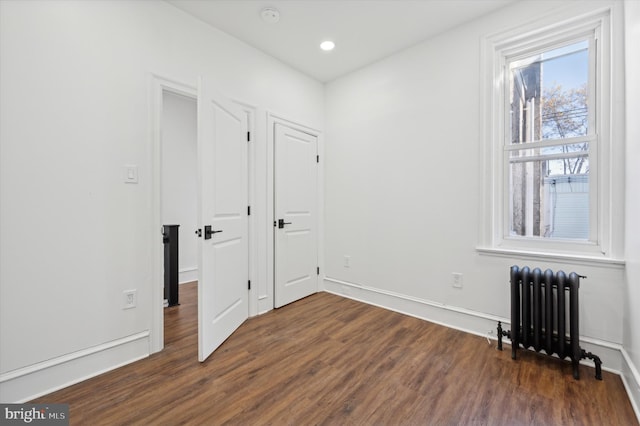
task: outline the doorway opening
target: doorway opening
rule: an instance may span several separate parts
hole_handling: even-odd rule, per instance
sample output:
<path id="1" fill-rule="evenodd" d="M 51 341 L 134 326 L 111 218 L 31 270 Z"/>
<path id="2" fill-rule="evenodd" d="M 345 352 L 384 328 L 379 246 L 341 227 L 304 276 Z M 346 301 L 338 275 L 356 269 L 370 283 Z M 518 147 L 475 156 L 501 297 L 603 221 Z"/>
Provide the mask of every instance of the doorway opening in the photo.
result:
<path id="1" fill-rule="evenodd" d="M 197 207 L 198 203 L 197 186 L 197 98 L 165 89 L 162 93 L 160 152 L 160 215 L 163 228 L 177 227 L 177 241 L 170 242 L 177 249 L 177 272 L 170 280 L 177 280 L 177 294 L 172 294 L 172 299 L 179 301 L 180 288 L 183 284 L 190 283 L 197 286 L 198 268 L 198 255 L 197 236 L 194 232 L 197 228 Z M 165 299 L 164 306 L 168 306 L 167 277 L 165 277 Z M 163 264 L 166 275 L 169 266 L 166 255 Z M 164 314 L 165 321 L 173 317 Z M 197 312 L 193 320 L 197 320 Z M 165 327 L 171 326 L 165 323 Z"/>
<path id="2" fill-rule="evenodd" d="M 196 304 L 202 299 L 200 277 L 202 273 L 202 242 L 212 243 L 211 236 L 206 237 L 209 220 L 205 223 L 200 217 L 203 200 L 211 203 L 211 197 L 202 197 L 202 182 L 211 182 L 210 176 L 200 176 L 201 171 L 208 173 L 215 171 L 217 181 L 229 184 L 240 180 L 225 179 L 225 172 L 231 170 L 222 157 L 216 156 L 219 165 L 209 163 L 203 168 L 203 159 L 211 158 L 211 145 L 200 146 L 201 128 L 206 129 L 204 140 L 211 140 L 211 128 L 223 130 L 224 122 L 210 123 L 210 116 L 206 117 L 200 113 L 209 111 L 211 105 L 211 90 L 205 91 L 210 102 L 200 104 L 202 82 L 200 78 L 199 88 L 151 74 L 150 95 L 152 135 L 151 156 L 151 185 L 153 214 L 149 223 L 152 240 L 153 261 L 151 299 L 150 353 L 154 353 L 162 350 L 165 344 L 165 318 L 169 321 L 169 316 L 165 315 L 164 262 L 163 225 L 179 225 L 179 281 L 184 288 L 196 288 L 195 292 L 189 290 Z M 255 126 L 255 106 L 223 99 L 214 93 L 214 98 L 228 103 L 226 108 L 218 111 L 224 115 L 227 111 L 236 110 L 238 119 L 245 123 L 241 143 L 253 142 Z M 254 187 L 255 147 L 250 143 L 244 166 L 239 166 L 246 172 L 240 191 L 246 191 L 243 202 L 250 205 L 254 199 Z M 255 249 L 256 216 L 245 213 L 240 213 L 246 222 L 243 226 L 248 230 L 249 247 Z M 254 276 L 257 258 L 249 254 L 247 249 L 247 273 L 250 281 Z M 216 301 L 211 301 L 208 305 L 188 310 L 198 324 L 203 321 L 199 314 Z M 245 274 L 244 288 L 254 306 L 250 311 L 255 315 L 255 303 L 251 296 L 256 293 L 246 289 L 247 281 Z M 216 205 L 227 199 L 216 191 L 212 192 Z M 214 152 L 228 154 L 228 150 L 218 146 Z M 238 212 L 247 212 L 251 208 L 245 204 Z M 231 235 L 231 228 L 223 236 Z M 221 239 L 216 235 L 212 242 Z M 222 214 L 225 220 L 231 216 Z M 197 338 L 199 348 L 202 343 Z"/>

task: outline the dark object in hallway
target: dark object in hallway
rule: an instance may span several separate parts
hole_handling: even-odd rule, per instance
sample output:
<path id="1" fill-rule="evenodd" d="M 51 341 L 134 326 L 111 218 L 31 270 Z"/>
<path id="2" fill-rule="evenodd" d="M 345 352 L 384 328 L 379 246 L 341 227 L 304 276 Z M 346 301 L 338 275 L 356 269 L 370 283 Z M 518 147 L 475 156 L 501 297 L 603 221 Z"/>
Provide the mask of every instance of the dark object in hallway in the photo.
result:
<path id="1" fill-rule="evenodd" d="M 174 306 L 179 304 L 178 273 L 179 263 L 178 265 L 179 238 L 178 229 L 180 225 L 163 225 L 164 262 L 164 296 L 168 301 L 168 306 Z"/>

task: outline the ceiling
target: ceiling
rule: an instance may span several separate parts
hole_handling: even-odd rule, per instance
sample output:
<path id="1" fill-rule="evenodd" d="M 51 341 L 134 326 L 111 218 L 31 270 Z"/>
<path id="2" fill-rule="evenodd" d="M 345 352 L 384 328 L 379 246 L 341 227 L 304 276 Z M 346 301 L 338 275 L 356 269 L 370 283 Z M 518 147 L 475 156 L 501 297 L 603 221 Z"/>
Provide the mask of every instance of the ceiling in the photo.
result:
<path id="1" fill-rule="evenodd" d="M 503 7 L 517 0 L 167 0 L 174 6 L 322 82 L 327 82 L 418 43 L 435 35 Z M 276 8 L 281 14 L 278 23 L 268 23 L 262 20 L 260 12 L 266 7 Z M 336 48 L 331 52 L 324 52 L 318 46 L 325 39 L 330 39 L 336 43 Z"/>

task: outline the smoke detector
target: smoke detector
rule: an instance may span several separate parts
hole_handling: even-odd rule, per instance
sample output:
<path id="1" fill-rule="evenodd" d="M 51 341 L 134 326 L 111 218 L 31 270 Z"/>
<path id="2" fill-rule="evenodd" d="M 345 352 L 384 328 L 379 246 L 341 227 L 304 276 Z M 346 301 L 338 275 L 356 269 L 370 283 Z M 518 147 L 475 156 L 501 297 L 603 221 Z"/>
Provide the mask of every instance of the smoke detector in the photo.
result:
<path id="1" fill-rule="evenodd" d="M 274 24 L 278 22 L 280 18 L 280 13 L 277 9 L 270 7 L 268 7 L 263 9 L 260 13 L 260 15 L 263 21 L 269 24 Z"/>

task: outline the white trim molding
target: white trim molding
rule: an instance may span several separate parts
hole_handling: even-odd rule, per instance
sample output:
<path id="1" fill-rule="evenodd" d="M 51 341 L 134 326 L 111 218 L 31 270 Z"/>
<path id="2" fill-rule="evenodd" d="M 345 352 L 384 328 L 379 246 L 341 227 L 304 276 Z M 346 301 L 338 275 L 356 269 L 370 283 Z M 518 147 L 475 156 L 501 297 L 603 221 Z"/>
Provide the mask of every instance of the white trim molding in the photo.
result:
<path id="1" fill-rule="evenodd" d="M 629 355 L 623 347 L 621 350 L 622 360 L 622 364 L 620 376 L 628 395 L 633 408 L 640 423 L 640 375 L 637 368 L 633 363 Z"/>
<path id="2" fill-rule="evenodd" d="M 149 356 L 150 332 L 146 330 L 129 336 L 78 351 L 15 370 L 0 374 L 0 403 L 23 403 L 107 372 Z"/>
<path id="3" fill-rule="evenodd" d="M 474 322 L 467 322 L 463 317 L 476 318 L 472 321 L 482 320 L 491 325 L 485 330 L 495 330 L 498 321 L 509 323 L 507 318 L 449 305 L 371 287 L 336 279 L 329 277 L 325 277 L 325 287 L 328 292 L 401 313 L 451 328 L 485 337 L 488 332 L 483 329 L 477 330 L 473 326 Z M 452 311 L 456 315 L 465 315 L 457 321 L 450 321 Z"/>
<path id="4" fill-rule="evenodd" d="M 428 321 L 437 324 L 494 340 L 496 339 L 496 332 L 497 322 L 501 321 L 505 325 L 510 325 L 510 319 L 468 309 L 444 304 L 388 291 L 327 277 L 324 277 L 324 283 L 325 291 L 334 294 Z M 603 370 L 621 375 L 623 370 L 622 345 L 584 336 L 580 336 L 580 346 L 587 351 L 597 354 L 603 362 Z M 583 359 L 580 363 L 593 367 L 593 361 Z M 511 342 L 505 338 L 506 343 Z"/>
<path id="5" fill-rule="evenodd" d="M 534 259 L 547 262 L 567 262 L 579 265 L 593 266 L 595 263 L 600 267 L 604 267 L 614 269 L 624 269 L 625 265 L 625 260 L 621 259 L 601 258 L 590 256 L 553 254 L 544 252 L 538 252 L 508 249 L 501 249 L 489 247 L 476 247 L 476 251 L 481 255 L 499 256 L 501 257 L 523 259 L 527 261 Z"/>
<path id="6" fill-rule="evenodd" d="M 179 284 L 184 284 L 199 280 L 198 279 L 198 268 L 199 267 L 196 266 L 192 267 L 179 269 Z"/>
<path id="7" fill-rule="evenodd" d="M 262 254 L 258 249 L 259 241 L 264 238 L 261 234 L 267 227 L 259 222 L 265 215 L 261 212 L 264 208 L 264 204 L 258 194 L 257 183 L 258 159 L 262 152 L 258 153 L 258 144 L 261 139 L 257 132 L 257 128 L 256 121 L 258 117 L 258 107 L 254 104 L 239 100 L 233 98 L 233 102 L 237 104 L 247 116 L 248 145 L 247 152 L 247 201 L 251 211 L 248 217 L 248 263 L 249 267 L 248 278 L 251 283 L 249 291 L 249 317 L 257 316 L 258 312 L 259 297 L 258 293 L 263 275 L 259 273 L 259 261 Z"/>
<path id="8" fill-rule="evenodd" d="M 151 353 L 158 352 L 164 348 L 164 318 L 163 314 L 164 302 L 164 282 L 163 278 L 164 250 L 160 236 L 162 224 L 161 215 L 161 167 L 162 161 L 161 148 L 163 93 L 168 92 L 185 96 L 196 100 L 198 93 L 197 86 L 149 72 L 149 97 L 148 101 L 149 121 L 149 156 L 151 167 L 151 191 L 149 195 L 151 203 L 151 219 L 149 223 L 149 248 L 151 252 L 152 264 L 151 275 L 152 279 L 150 349 Z"/>

